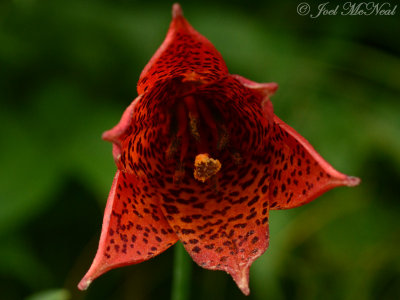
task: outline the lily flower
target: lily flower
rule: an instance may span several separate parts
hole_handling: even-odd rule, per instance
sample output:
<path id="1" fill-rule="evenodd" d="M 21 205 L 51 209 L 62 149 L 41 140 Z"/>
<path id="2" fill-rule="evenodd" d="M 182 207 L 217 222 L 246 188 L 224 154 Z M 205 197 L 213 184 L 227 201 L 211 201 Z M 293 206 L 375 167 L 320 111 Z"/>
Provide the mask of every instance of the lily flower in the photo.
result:
<path id="1" fill-rule="evenodd" d="M 193 29 L 183 16 L 180 6 L 174 3 L 172 13 L 173 18 L 165 40 L 142 72 L 137 86 L 138 96 L 127 108 L 116 126 L 103 134 L 103 139 L 113 143 L 113 155 L 118 169 L 116 173 L 106 205 L 98 250 L 90 269 L 79 284 L 81 290 L 86 289 L 93 280 L 113 268 L 140 263 L 159 254 L 180 240 L 194 261 L 206 269 L 227 271 L 244 294 L 249 295 L 249 269 L 254 260 L 265 252 L 269 243 L 269 210 L 289 209 L 306 204 L 330 189 L 340 186 L 356 186 L 360 180 L 338 172 L 318 154 L 305 138 L 274 115 L 270 98 L 278 88 L 277 83 L 257 83 L 237 75 L 230 75 L 221 55 L 208 40 Z"/>

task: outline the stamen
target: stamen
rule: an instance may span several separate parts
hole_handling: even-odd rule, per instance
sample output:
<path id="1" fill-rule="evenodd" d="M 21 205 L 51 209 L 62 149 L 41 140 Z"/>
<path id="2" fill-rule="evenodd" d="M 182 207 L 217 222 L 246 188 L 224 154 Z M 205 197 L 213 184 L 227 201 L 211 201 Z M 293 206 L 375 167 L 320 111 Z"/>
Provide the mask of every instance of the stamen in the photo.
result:
<path id="1" fill-rule="evenodd" d="M 221 168 L 221 164 L 218 159 L 210 158 L 209 153 L 216 151 L 218 152 L 226 148 L 230 151 L 234 161 L 237 165 L 241 163 L 241 158 L 239 153 L 233 153 L 229 146 L 229 136 L 228 131 L 225 125 L 215 121 L 212 112 L 202 99 L 195 99 L 194 96 L 188 95 L 178 100 L 175 107 L 175 112 L 172 117 L 176 118 L 177 128 L 172 130 L 171 123 L 172 123 L 171 116 L 166 121 L 172 131 L 171 141 L 166 152 L 168 158 L 173 160 L 179 150 L 179 160 L 173 178 L 175 184 L 181 183 L 185 175 L 185 160 L 189 150 L 190 138 L 191 136 L 195 142 L 198 154 L 195 158 L 194 165 L 194 178 L 199 181 L 204 182 L 208 181 L 209 186 L 218 193 L 218 178 L 217 174 Z"/>
<path id="2" fill-rule="evenodd" d="M 190 131 L 195 140 L 198 141 L 200 140 L 199 125 L 200 121 L 199 114 L 194 97 L 192 96 L 188 96 L 184 98 L 184 101 L 189 112 L 189 120 Z"/>
<path id="3" fill-rule="evenodd" d="M 184 165 L 184 160 L 187 154 L 189 146 L 189 137 L 187 132 L 188 122 L 188 118 L 184 103 L 182 101 L 177 107 L 177 111 L 178 131 L 172 139 L 170 144 L 167 150 L 167 158 L 172 159 L 180 147 L 180 154 L 178 166 L 174 174 L 173 178 L 174 184 L 179 184 L 183 178 L 185 174 Z"/>
<path id="4" fill-rule="evenodd" d="M 221 168 L 221 163 L 216 159 L 210 158 L 208 154 L 206 153 L 204 154 L 198 154 L 195 159 L 194 166 L 195 167 L 194 172 L 194 178 L 199 181 L 204 182 L 208 179 L 216 174 Z"/>
<path id="5" fill-rule="evenodd" d="M 173 159 L 173 158 L 176 153 L 178 149 L 179 144 L 180 144 L 179 140 L 176 136 L 172 138 L 172 140 L 167 149 L 167 159 Z"/>
<path id="6" fill-rule="evenodd" d="M 195 140 L 198 141 L 200 140 L 199 127 L 199 119 L 193 116 L 193 114 L 189 112 L 189 117 L 190 123 L 189 121 L 190 129 L 191 133 Z"/>
<path id="7" fill-rule="evenodd" d="M 219 131 L 220 132 L 219 135 L 220 136 L 218 142 L 217 146 L 217 150 L 223 150 L 227 145 L 229 141 L 229 135 L 226 129 L 225 125 L 221 125 L 223 126 L 220 126 Z"/>

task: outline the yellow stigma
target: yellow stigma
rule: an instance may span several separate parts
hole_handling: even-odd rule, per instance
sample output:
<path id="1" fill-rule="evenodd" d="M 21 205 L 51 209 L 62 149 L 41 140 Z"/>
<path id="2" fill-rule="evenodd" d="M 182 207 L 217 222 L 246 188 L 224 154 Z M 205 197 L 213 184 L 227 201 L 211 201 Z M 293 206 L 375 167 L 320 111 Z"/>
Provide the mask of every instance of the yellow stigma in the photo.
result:
<path id="1" fill-rule="evenodd" d="M 208 179 L 216 174 L 221 168 L 221 163 L 216 159 L 210 158 L 208 154 L 206 153 L 204 154 L 198 154 L 195 159 L 194 166 L 195 167 L 194 172 L 194 178 L 199 181 L 204 182 Z"/>

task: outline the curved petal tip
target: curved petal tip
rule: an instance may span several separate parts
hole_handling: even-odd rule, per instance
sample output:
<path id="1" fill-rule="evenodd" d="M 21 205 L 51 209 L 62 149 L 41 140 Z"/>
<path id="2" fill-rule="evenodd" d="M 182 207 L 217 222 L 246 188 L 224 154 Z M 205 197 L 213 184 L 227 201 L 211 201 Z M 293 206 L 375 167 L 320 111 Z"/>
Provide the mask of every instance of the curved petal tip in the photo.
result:
<path id="1" fill-rule="evenodd" d="M 237 282 L 237 284 L 239 288 L 245 296 L 248 296 L 250 293 L 249 285 L 248 280 L 244 280 L 241 282 Z"/>
<path id="2" fill-rule="evenodd" d="M 86 276 L 79 282 L 78 287 L 78 289 L 83 291 L 87 289 L 91 283 L 93 281 L 90 279 L 86 278 Z"/>
<path id="3" fill-rule="evenodd" d="M 248 296 L 250 294 L 249 283 L 249 273 L 250 265 L 243 267 L 239 267 L 239 269 L 233 270 L 228 272 L 232 277 L 235 282 L 244 295 Z"/>
<path id="4" fill-rule="evenodd" d="M 277 91 L 278 87 L 279 87 L 277 83 L 273 82 L 265 83 L 260 83 L 252 81 L 242 76 L 233 73 L 232 77 L 236 79 L 246 87 L 259 92 L 264 96 L 267 97 L 271 96 Z"/>
<path id="5" fill-rule="evenodd" d="M 361 183 L 361 179 L 357 177 L 351 176 L 347 176 L 346 183 L 347 186 L 351 187 L 359 185 Z"/>
<path id="6" fill-rule="evenodd" d="M 181 16 L 183 16 L 183 12 L 181 7 L 179 3 L 174 3 L 172 7 L 172 17 L 175 18 Z"/>

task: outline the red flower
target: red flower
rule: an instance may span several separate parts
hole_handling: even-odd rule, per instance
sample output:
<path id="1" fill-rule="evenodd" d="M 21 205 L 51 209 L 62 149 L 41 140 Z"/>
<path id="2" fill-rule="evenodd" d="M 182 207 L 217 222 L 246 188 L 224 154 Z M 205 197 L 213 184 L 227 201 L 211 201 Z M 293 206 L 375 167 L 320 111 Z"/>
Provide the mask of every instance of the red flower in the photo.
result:
<path id="1" fill-rule="evenodd" d="M 99 247 L 91 268 L 79 284 L 79 289 L 86 289 L 94 279 L 113 268 L 139 263 L 159 254 L 180 240 L 195 262 L 204 268 L 228 272 L 245 295 L 249 294 L 248 280 L 250 264 L 268 248 L 268 209 L 287 209 L 306 204 L 329 189 L 339 186 L 356 186 L 360 180 L 338 172 L 322 158 L 304 138 L 273 114 L 273 108 L 269 98 L 277 89 L 277 83 L 256 83 L 237 75 L 230 75 L 221 56 L 209 41 L 193 29 L 183 16 L 179 4 L 174 4 L 173 17 L 166 39 L 142 72 L 137 89 L 139 95 L 125 111 L 118 125 L 103 134 L 104 139 L 113 142 L 113 155 L 118 168 L 109 196 L 105 211 Z"/>

